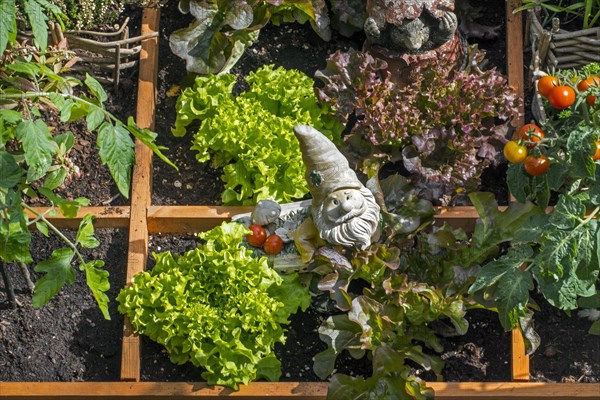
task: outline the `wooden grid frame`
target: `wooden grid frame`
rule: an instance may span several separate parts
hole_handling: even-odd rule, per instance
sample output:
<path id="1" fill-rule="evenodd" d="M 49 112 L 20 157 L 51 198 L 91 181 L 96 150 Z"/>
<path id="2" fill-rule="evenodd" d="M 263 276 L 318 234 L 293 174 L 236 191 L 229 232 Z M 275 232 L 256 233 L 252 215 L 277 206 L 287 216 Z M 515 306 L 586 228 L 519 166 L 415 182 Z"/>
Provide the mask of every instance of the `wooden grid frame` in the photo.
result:
<path id="1" fill-rule="evenodd" d="M 327 393 L 327 382 L 286 382 L 276 383 L 256 382 L 240 386 L 239 392 L 220 386 L 210 386 L 201 382 L 140 382 L 141 357 L 139 336 L 135 334 L 126 318 L 123 331 L 121 373 L 119 382 L 0 382 L 0 399 L 9 400 L 116 399 L 179 399 L 228 397 L 246 400 L 264 398 L 310 400 L 325 400 Z M 127 282 L 130 283 L 134 275 L 144 270 L 148 253 L 148 237 L 150 233 L 191 233 L 211 229 L 236 214 L 250 211 L 248 207 L 202 206 L 151 206 L 152 152 L 140 142 L 136 140 L 136 165 L 133 173 L 131 207 L 83 207 L 75 220 L 59 216 L 50 218 L 57 227 L 76 228 L 84 214 L 95 215 L 97 228 L 129 228 L 129 248 L 127 262 Z M 529 360 L 524 351 L 524 342 L 519 330 L 512 332 L 511 382 L 429 382 L 439 400 L 456 400 L 460 399 L 481 400 L 501 399 L 514 400 L 544 400 L 599 399 L 600 395 L 600 384 L 570 383 L 529 383 Z M 138 95 L 137 122 L 141 128 L 153 128 L 156 92 L 158 38 L 154 37 L 142 42 Z M 509 84 L 523 97 L 523 52 L 522 17 L 512 12 L 520 4 L 520 0 L 510 0 L 506 2 L 507 28 L 507 51 Z M 436 220 L 469 230 L 473 228 L 477 215 L 473 207 L 440 207 Z M 144 12 L 142 23 L 142 35 L 158 32 L 160 9 L 148 7 Z"/>

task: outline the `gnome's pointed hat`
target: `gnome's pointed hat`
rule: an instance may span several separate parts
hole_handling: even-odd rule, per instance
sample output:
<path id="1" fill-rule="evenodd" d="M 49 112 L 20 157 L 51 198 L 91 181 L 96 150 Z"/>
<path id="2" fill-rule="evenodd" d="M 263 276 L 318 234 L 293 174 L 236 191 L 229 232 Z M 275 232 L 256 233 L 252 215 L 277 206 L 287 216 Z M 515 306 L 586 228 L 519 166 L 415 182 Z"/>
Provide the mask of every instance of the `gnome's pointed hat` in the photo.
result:
<path id="1" fill-rule="evenodd" d="M 309 189 L 313 198 L 313 204 L 320 204 L 328 195 L 334 191 L 347 188 L 360 189 L 364 187 L 357 177 L 354 171 L 350 169 L 348 161 L 330 140 L 319 131 L 310 126 L 304 125 L 295 125 L 294 130 L 295 134 L 299 142 L 306 171 L 305 177 L 307 181 Z"/>

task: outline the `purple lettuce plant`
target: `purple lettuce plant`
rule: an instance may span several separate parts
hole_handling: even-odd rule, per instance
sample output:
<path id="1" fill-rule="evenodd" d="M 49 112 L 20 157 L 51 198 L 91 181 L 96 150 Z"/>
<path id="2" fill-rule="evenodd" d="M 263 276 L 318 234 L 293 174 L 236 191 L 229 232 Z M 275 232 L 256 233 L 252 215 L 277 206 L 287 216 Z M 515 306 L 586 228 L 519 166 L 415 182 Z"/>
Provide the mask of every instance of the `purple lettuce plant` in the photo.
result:
<path id="1" fill-rule="evenodd" d="M 348 156 L 356 167 L 370 176 L 376 175 L 385 163 L 401 161 L 407 175 L 422 197 L 446 205 L 459 193 L 466 193 L 476 189 L 478 180 L 485 168 L 500 161 L 499 151 L 505 142 L 510 122 L 518 115 L 520 100 L 508 85 L 506 79 L 494 70 L 478 73 L 438 66 L 422 67 L 415 75 L 415 80 L 403 88 L 392 81 L 385 62 L 363 52 L 352 50 L 348 52 L 336 52 L 328 59 L 326 69 L 317 72 L 316 77 L 325 84 L 316 91 L 320 101 L 331 105 L 340 121 L 346 123 L 349 133 L 345 138 Z"/>

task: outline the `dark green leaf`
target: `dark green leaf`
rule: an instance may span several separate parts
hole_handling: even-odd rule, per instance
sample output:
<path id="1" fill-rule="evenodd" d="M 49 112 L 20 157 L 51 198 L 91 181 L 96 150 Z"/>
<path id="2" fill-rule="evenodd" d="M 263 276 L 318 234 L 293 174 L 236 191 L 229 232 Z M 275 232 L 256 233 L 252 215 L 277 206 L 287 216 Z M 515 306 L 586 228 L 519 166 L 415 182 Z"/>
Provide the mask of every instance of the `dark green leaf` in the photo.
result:
<path id="1" fill-rule="evenodd" d="M 92 93 L 100 102 L 104 102 L 108 98 L 106 93 L 104 89 L 100 83 L 94 78 L 88 74 L 86 72 L 86 77 L 84 81 L 85 85 L 89 88 Z"/>
<path id="2" fill-rule="evenodd" d="M 49 229 L 47 223 L 41 220 L 37 221 L 36 220 L 35 226 L 36 224 L 36 229 L 45 236 L 48 237 L 49 237 Z"/>
<path id="3" fill-rule="evenodd" d="M 16 162 L 12 154 L 0 150 L 0 188 L 11 188 L 20 182 L 23 172 Z"/>
<path id="4" fill-rule="evenodd" d="M 44 176 L 48 170 L 52 162 L 52 156 L 58 151 L 58 145 L 54 142 L 46 124 L 42 120 L 38 119 L 34 121 L 28 120 L 24 120 L 17 125 L 17 137 L 22 140 L 23 146 L 25 153 L 25 159 L 28 165 L 28 169 L 27 178 L 28 182 L 32 182 Z"/>
<path id="5" fill-rule="evenodd" d="M 37 264 L 34 271 L 46 274 L 36 283 L 32 301 L 32 305 L 37 308 L 41 307 L 47 303 L 56 293 L 58 293 L 65 284 L 72 284 L 75 280 L 75 273 L 71 265 L 74 254 L 72 250 L 65 248 L 54 250 L 50 258 Z"/>
<path id="6" fill-rule="evenodd" d="M 10 124 L 15 124 L 22 120 L 24 118 L 22 114 L 19 112 L 14 110 L 6 109 L 0 109 L 0 120 L 2 120 Z"/>
<path id="7" fill-rule="evenodd" d="M 513 268 L 506 273 L 499 281 L 496 289 L 494 293 L 498 307 L 498 312 L 501 323 L 506 332 L 513 328 L 519 323 L 519 319 L 525 315 L 527 306 L 529 299 L 529 293 L 534 287 L 532 277 L 530 271 L 522 271 L 517 268 Z"/>
<path id="8" fill-rule="evenodd" d="M 105 119 L 105 111 L 100 107 L 94 105 L 89 107 L 88 112 L 86 118 L 87 129 L 91 131 L 95 130 Z"/>
<path id="9" fill-rule="evenodd" d="M 75 218 L 81 206 L 89 206 L 89 199 L 81 197 L 75 199 L 70 201 L 62 198 L 58 195 L 54 193 L 50 189 L 43 187 L 38 189 L 40 193 L 50 200 L 53 205 L 58 206 L 64 216 L 68 218 Z"/>
<path id="10" fill-rule="evenodd" d="M 58 144 L 61 152 L 61 154 L 65 154 L 71 149 L 74 144 L 74 134 L 70 131 L 65 132 L 54 137 L 54 141 Z"/>
<path id="11" fill-rule="evenodd" d="M 529 193 L 529 178 L 526 174 L 521 164 L 510 164 L 508 168 L 507 175 L 507 182 L 510 193 L 514 196 L 517 201 L 523 203 L 527 200 L 527 197 Z"/>
<path id="12" fill-rule="evenodd" d="M 44 187 L 53 190 L 63 184 L 67 176 L 67 173 L 64 168 L 58 168 L 48 173 L 44 181 Z"/>
<path id="13" fill-rule="evenodd" d="M 17 11 L 16 9 L 15 0 L 0 0 L 0 55 L 3 54 L 9 42 L 13 42 L 16 38 L 17 29 L 16 26 L 16 15 Z"/>
<path id="14" fill-rule="evenodd" d="M 35 38 L 41 50 L 46 49 L 47 45 L 48 33 L 47 18 L 41 5 L 35 0 L 23 0 L 24 11 L 28 18 Z"/>
<path id="15" fill-rule="evenodd" d="M 103 123 L 98 131 L 97 144 L 102 162 L 107 165 L 120 192 L 125 198 L 129 198 L 129 193 L 131 177 L 131 170 L 135 161 L 134 144 L 127 130 L 120 125 L 114 126 L 107 122 Z"/>
<path id="16" fill-rule="evenodd" d="M 128 122 L 126 127 L 129 132 L 143 143 L 152 150 L 155 155 L 156 155 L 163 161 L 177 170 L 179 168 L 169 160 L 161 151 L 167 148 L 161 146 L 157 146 L 155 142 L 156 137 L 156 133 L 146 129 L 139 128 L 132 117 L 128 117 Z"/>
<path id="17" fill-rule="evenodd" d="M 95 248 L 101 243 L 95 238 L 94 233 L 93 221 L 94 217 L 90 214 L 86 214 L 83 218 L 79 226 L 76 237 L 76 243 L 80 244 L 83 248 Z"/>
<path id="18" fill-rule="evenodd" d="M 513 270 L 518 269 L 533 256 L 533 251 L 529 245 L 521 245 L 519 246 L 510 248 L 505 256 L 492 261 L 488 263 L 482 268 L 477 276 L 476 280 L 469 289 L 469 293 L 473 293 L 491 286 L 495 284 L 508 273 Z"/>
<path id="19" fill-rule="evenodd" d="M 110 288 L 110 284 L 108 278 L 109 274 L 106 270 L 99 269 L 104 266 L 104 262 L 100 260 L 94 260 L 94 261 L 83 264 L 80 268 L 84 270 L 86 274 L 86 283 L 91 290 L 98 305 L 105 319 L 110 321 L 110 316 L 108 308 L 109 299 L 106 293 Z"/>
<path id="20" fill-rule="evenodd" d="M 335 366 L 335 362 L 338 354 L 336 352 L 333 348 L 329 347 L 329 348 L 315 355 L 313 359 L 313 371 L 320 379 L 325 380 L 331 375 L 333 371 Z"/>

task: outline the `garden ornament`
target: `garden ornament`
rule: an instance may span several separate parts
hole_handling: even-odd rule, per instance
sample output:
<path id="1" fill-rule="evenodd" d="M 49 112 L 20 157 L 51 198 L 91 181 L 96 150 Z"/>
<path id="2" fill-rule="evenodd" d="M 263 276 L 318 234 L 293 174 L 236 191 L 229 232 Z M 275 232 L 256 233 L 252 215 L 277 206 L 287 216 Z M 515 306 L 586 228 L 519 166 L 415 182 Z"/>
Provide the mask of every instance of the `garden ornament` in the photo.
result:
<path id="1" fill-rule="evenodd" d="M 281 207 L 278 203 L 273 200 L 266 199 L 258 201 L 252 212 L 251 217 L 251 223 L 263 226 L 276 222 L 280 215 L 281 211 Z"/>
<path id="2" fill-rule="evenodd" d="M 454 11 L 454 0 L 367 0 L 367 18 L 364 25 L 366 40 L 362 49 L 387 62 L 392 81 L 404 86 L 412 81 L 420 68 L 429 65 L 444 63 L 450 65 L 456 64 L 464 55 L 464 44 L 457 29 L 458 25 L 457 17 Z"/>
<path id="3" fill-rule="evenodd" d="M 376 44 L 393 51 L 416 54 L 435 49 L 453 38 L 458 26 L 457 18 L 454 12 L 454 1 L 448 0 L 368 0 L 367 7 L 368 17 L 365 22 L 364 30 L 369 43 Z"/>
<path id="4" fill-rule="evenodd" d="M 330 243 L 350 247 L 355 247 L 362 250 L 369 246 L 378 233 L 378 229 L 380 218 L 380 209 L 372 192 L 359 181 L 354 171 L 350 168 L 347 160 L 330 140 L 318 130 L 306 125 L 298 125 L 293 128 L 299 142 L 306 170 L 306 178 L 312 198 L 311 213 L 313 222 L 321 238 Z"/>

